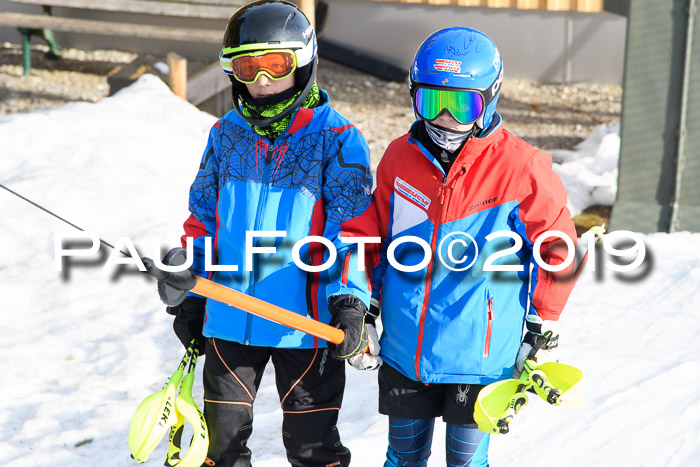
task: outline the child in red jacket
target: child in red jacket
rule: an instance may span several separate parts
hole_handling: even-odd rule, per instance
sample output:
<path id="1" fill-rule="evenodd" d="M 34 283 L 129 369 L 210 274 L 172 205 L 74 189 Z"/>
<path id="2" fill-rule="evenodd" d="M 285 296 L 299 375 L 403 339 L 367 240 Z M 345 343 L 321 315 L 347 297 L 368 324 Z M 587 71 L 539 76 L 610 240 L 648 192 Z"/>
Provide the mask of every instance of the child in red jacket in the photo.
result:
<path id="1" fill-rule="evenodd" d="M 551 157 L 506 131 L 496 108 L 503 76 L 502 60 L 494 42 L 483 33 L 469 28 L 458 27 L 441 30 L 428 37 L 418 49 L 410 73 L 410 91 L 417 120 L 407 134 L 391 142 L 378 168 L 373 207 L 382 240 L 380 261 L 373 271 L 373 304 L 380 304 L 383 329 L 380 355 L 385 364 L 379 370 L 379 411 L 389 416 L 390 430 L 386 466 L 425 466 L 430 453 L 435 416 L 442 416 L 447 425 L 446 465 L 473 466 L 487 465 L 488 435 L 479 430 L 473 418 L 474 401 L 482 386 L 511 377 L 520 370 L 532 340 L 550 330 L 553 337 L 537 352 L 538 363 L 554 359 L 558 341 L 557 320 L 573 286 L 570 276 L 576 235 L 562 182 L 551 168 Z M 528 331 L 523 341 L 523 323 Z M 567 242 L 568 249 L 556 247 Z"/>

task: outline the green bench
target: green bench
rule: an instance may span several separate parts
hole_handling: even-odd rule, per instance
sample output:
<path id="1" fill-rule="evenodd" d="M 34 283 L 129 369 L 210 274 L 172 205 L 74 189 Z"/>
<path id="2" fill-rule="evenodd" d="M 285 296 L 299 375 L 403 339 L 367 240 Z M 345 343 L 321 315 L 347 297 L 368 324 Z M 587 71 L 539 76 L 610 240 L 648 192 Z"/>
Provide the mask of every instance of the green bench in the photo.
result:
<path id="1" fill-rule="evenodd" d="M 31 58 L 30 43 L 32 36 L 41 36 L 48 44 L 50 48 L 49 55 L 55 58 L 60 57 L 60 48 L 55 39 L 53 31 L 118 36 L 206 43 L 220 43 L 225 23 L 237 8 L 246 3 L 246 0 L 176 0 L 172 1 L 152 0 L 12 0 L 13 3 L 35 5 L 42 8 L 42 13 L 33 14 L 10 12 L 0 12 L 0 25 L 17 27 L 22 37 L 24 74 L 29 75 L 31 68 Z M 221 24 L 214 29 L 163 26 L 155 24 L 140 24 L 102 20 L 83 19 L 57 16 L 53 14 L 53 7 L 144 15 L 217 20 L 221 20 Z"/>

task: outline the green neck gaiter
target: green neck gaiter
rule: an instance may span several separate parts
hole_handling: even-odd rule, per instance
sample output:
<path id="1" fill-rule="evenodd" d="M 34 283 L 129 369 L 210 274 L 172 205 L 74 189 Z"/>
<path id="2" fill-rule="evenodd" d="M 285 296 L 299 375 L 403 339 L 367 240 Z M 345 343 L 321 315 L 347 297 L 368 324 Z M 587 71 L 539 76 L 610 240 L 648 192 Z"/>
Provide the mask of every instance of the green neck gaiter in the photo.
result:
<path id="1" fill-rule="evenodd" d="M 300 91 L 291 97 L 273 105 L 256 106 L 243 101 L 242 110 L 243 114 L 249 118 L 258 119 L 273 117 L 281 113 L 290 105 L 291 105 L 301 92 Z M 283 119 L 268 126 L 262 127 L 251 125 L 255 132 L 260 135 L 268 137 L 273 141 L 288 128 L 294 114 L 292 113 Z M 321 97 L 317 84 L 314 82 L 307 96 L 302 103 L 301 107 L 310 109 L 316 107 L 320 102 Z"/>

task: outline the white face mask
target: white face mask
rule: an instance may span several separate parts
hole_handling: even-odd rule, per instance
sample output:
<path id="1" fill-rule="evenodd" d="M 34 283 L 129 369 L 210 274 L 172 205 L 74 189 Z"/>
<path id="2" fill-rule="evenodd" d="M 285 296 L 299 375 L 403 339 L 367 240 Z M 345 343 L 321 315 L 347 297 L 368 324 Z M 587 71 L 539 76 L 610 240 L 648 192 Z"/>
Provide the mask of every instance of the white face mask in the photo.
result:
<path id="1" fill-rule="evenodd" d="M 439 127 L 432 125 L 428 121 L 424 121 L 427 132 L 433 142 L 440 147 L 451 153 L 455 152 L 473 134 L 474 126 L 465 132 L 460 132 Z"/>

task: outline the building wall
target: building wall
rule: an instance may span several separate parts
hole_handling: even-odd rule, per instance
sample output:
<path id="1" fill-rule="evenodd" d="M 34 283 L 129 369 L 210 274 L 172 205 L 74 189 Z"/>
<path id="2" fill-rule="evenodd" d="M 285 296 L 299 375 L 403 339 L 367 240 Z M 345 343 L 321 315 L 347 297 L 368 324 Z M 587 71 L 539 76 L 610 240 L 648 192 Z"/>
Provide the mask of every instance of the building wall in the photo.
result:
<path id="1" fill-rule="evenodd" d="M 622 80 L 624 56 L 626 18 L 609 13 L 584 13 L 569 11 L 524 10 L 505 8 L 468 7 L 360 1 L 326 0 L 329 4 L 328 23 L 323 38 L 352 45 L 363 52 L 408 70 L 414 54 L 423 39 L 442 27 L 465 26 L 476 28 L 487 34 L 496 42 L 503 57 L 507 77 L 547 81 L 582 81 L 620 84 Z"/>
<path id="2" fill-rule="evenodd" d="M 470 26 L 485 32 L 497 43 L 503 57 L 507 76 L 542 81 L 582 81 L 618 84 L 622 82 L 626 18 L 609 13 L 584 13 L 572 11 L 523 10 L 508 8 L 467 7 L 450 5 L 431 5 L 407 3 L 336 0 L 325 0 L 329 6 L 326 24 L 322 32 L 325 39 L 356 48 L 360 52 L 408 70 L 415 51 L 424 38 L 437 29 L 450 26 Z M 215 44 L 199 44 L 56 32 L 56 38 L 62 46 L 91 49 L 108 48 L 164 54 L 173 51 L 189 58 L 217 57 L 219 46 Z M 194 27 L 210 27 L 224 31 L 226 20 L 184 20 L 168 17 L 109 13 L 60 8 L 55 8 L 55 15 L 132 22 L 147 22 Z M 18 5 L 6 0 L 0 0 L 0 11 L 41 12 L 38 6 Z M 0 41 L 19 42 L 20 36 L 14 28 L 0 26 Z"/>

